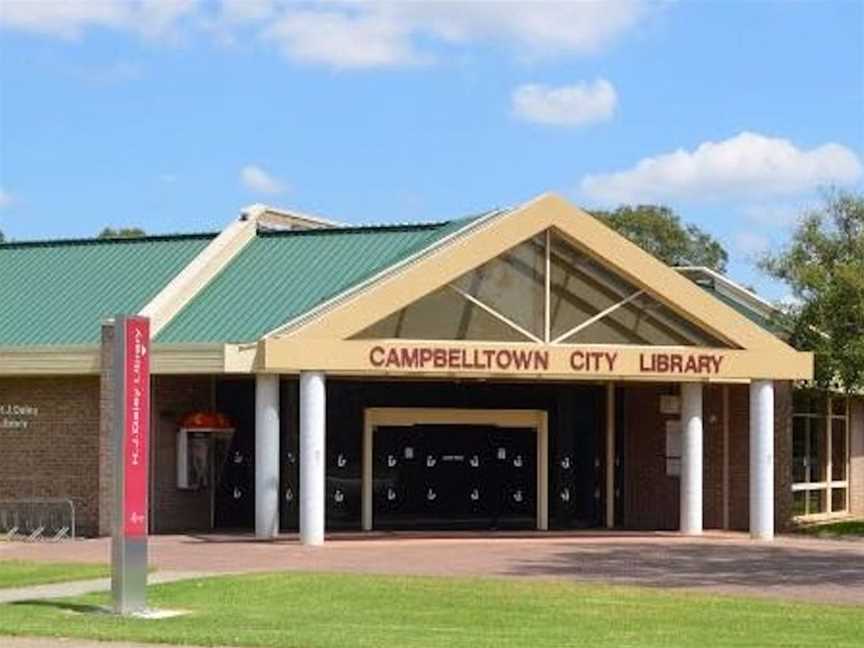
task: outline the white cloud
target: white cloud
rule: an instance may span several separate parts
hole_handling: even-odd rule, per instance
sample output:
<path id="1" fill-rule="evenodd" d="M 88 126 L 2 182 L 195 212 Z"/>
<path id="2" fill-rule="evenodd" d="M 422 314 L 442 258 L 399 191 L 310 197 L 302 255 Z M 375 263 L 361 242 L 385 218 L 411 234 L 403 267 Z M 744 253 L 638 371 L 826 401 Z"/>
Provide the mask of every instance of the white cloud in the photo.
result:
<path id="1" fill-rule="evenodd" d="M 242 167 L 240 174 L 240 180 L 245 187 L 253 191 L 261 193 L 276 194 L 281 193 L 285 191 L 285 185 L 278 179 L 274 177 L 260 167 L 252 164 Z"/>
<path id="2" fill-rule="evenodd" d="M 536 84 L 519 85 L 512 93 L 511 100 L 514 114 L 527 121 L 543 124 L 566 126 L 578 126 L 596 122 L 608 121 L 614 114 L 617 103 L 617 93 L 612 84 L 604 79 L 598 79 L 592 83 L 582 82 L 566 86 L 552 87 Z"/>
<path id="3" fill-rule="evenodd" d="M 401 18 L 416 31 L 423 31 L 450 42 L 466 42 L 472 40 L 501 40 L 520 46 L 532 55 L 546 55 L 568 52 L 585 54 L 597 51 L 629 29 L 647 12 L 646 5 L 638 0 L 619 0 L 611 2 L 550 2 L 546 0 L 525 0 L 521 2 L 495 1 L 469 2 L 452 2 L 442 1 L 394 3 L 387 6 L 389 11 Z"/>
<path id="4" fill-rule="evenodd" d="M 7 191 L 0 187 L 0 209 L 8 207 L 13 204 L 14 200 L 11 194 Z"/>
<path id="5" fill-rule="evenodd" d="M 0 5 L 0 27 L 10 29 L 70 39 L 79 38 L 87 29 L 98 28 L 135 32 L 148 37 L 160 36 L 172 32 L 182 17 L 192 15 L 197 9 L 198 0 L 4 0 Z"/>
<path id="6" fill-rule="evenodd" d="M 276 42 L 286 57 L 302 62 L 323 64 L 338 68 L 362 68 L 404 65 L 418 63 L 424 58 L 414 50 L 409 37 L 403 27 L 386 16 L 372 12 L 359 15 L 351 15 L 341 12 L 307 11 L 289 11 L 264 30 L 263 35 L 266 40 Z"/>
<path id="7" fill-rule="evenodd" d="M 567 54 L 591 54 L 607 46 L 657 8 L 644 0 L 623 0 L 571 2 L 474 0 L 459 2 L 443 0 L 361 2 L 356 0 L 320 0 L 316 2 L 299 2 L 292 0 L 222 0 L 218 3 L 197 0 L 1 0 L 0 5 L 0 27 L 71 39 L 95 28 L 134 32 L 150 37 L 198 31 L 225 43 L 235 43 L 255 35 L 279 48 L 286 57 L 299 62 L 342 68 L 394 67 L 428 62 L 455 49 L 482 42 L 504 45 L 529 58 Z"/>
<path id="8" fill-rule="evenodd" d="M 508 45 L 531 57 L 571 53 L 582 54 L 596 52 L 636 24 L 648 12 L 642 0 L 620 0 L 613 2 L 552 2 L 537 0 L 518 2 L 494 1 L 450 2 L 442 0 L 428 0 L 419 2 L 320 2 L 316 8 L 293 6 L 289 3 L 279 3 L 275 20 L 263 29 L 266 39 L 278 42 L 284 54 L 295 60 L 312 63 L 322 63 L 338 68 L 400 66 L 432 61 L 433 54 L 429 44 L 454 47 L 479 42 L 496 42 Z M 271 2 L 267 5 L 271 10 L 276 4 Z"/>
<path id="9" fill-rule="evenodd" d="M 743 132 L 732 138 L 717 142 L 706 141 L 690 152 L 684 149 L 643 159 L 630 169 L 606 174 L 586 175 L 581 182 L 582 192 L 591 199 L 607 202 L 633 202 L 672 199 L 733 199 L 751 196 L 800 194 L 826 184 L 846 184 L 854 182 L 864 175 L 863 163 L 852 150 L 835 143 L 829 143 L 807 150 L 800 149 L 790 141 L 749 132 Z"/>
<path id="10" fill-rule="evenodd" d="M 221 16 L 231 22 L 238 22 L 260 20 L 269 18 L 274 14 L 276 7 L 274 0 L 222 0 L 221 5 Z"/>

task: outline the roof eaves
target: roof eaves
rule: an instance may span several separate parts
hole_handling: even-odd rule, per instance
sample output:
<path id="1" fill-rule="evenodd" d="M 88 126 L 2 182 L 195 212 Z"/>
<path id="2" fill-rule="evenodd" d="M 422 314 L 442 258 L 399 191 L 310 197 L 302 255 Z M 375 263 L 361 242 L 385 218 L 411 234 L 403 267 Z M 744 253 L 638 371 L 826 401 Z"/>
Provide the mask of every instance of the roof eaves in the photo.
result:
<path id="1" fill-rule="evenodd" d="M 712 269 L 705 266 L 676 266 L 675 270 L 685 274 L 695 272 L 701 273 L 710 277 L 711 279 L 720 284 L 729 292 L 731 297 L 736 298 L 746 306 L 749 306 L 760 312 L 767 317 L 782 312 L 779 308 L 750 290 L 726 276 Z"/>

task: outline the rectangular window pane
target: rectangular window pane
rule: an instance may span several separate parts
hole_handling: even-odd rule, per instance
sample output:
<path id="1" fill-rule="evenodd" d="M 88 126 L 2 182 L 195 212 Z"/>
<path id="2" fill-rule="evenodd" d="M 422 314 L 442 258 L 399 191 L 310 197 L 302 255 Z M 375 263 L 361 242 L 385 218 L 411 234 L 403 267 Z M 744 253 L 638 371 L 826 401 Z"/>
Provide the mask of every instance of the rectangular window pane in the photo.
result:
<path id="1" fill-rule="evenodd" d="M 825 466 L 827 462 L 826 449 L 826 419 L 822 418 L 809 418 L 810 427 L 808 461 L 810 471 L 809 480 L 811 483 L 824 481 L 826 476 Z"/>
<path id="2" fill-rule="evenodd" d="M 832 489 L 832 512 L 845 512 L 847 507 L 846 506 L 847 493 L 846 489 Z"/>
<path id="3" fill-rule="evenodd" d="M 807 491 L 795 491 L 793 494 L 793 499 L 792 512 L 793 516 L 802 516 L 806 514 L 806 499 Z"/>
<path id="4" fill-rule="evenodd" d="M 817 490 L 807 491 L 809 507 L 808 508 L 808 513 L 810 515 L 827 512 L 826 491 L 821 489 Z"/>
<path id="5" fill-rule="evenodd" d="M 793 460 L 792 477 L 793 483 L 802 483 L 806 481 L 807 447 L 807 439 L 806 434 L 808 422 L 806 418 L 796 416 L 793 420 Z"/>
<path id="6" fill-rule="evenodd" d="M 608 270 L 584 254 L 575 249 L 558 235 L 553 233 L 551 237 L 550 317 L 551 335 L 554 339 L 566 333 L 589 318 L 614 305 L 637 292 L 638 288 Z"/>
<path id="7" fill-rule="evenodd" d="M 823 415 L 827 414 L 827 405 L 825 393 L 812 390 L 799 390 L 794 393 L 793 400 L 793 405 L 794 413 L 799 414 L 816 414 Z"/>
<path id="8" fill-rule="evenodd" d="M 831 410 L 833 415 L 840 416 L 846 416 L 846 409 L 847 399 L 843 397 L 837 398 L 832 398 L 831 403 Z"/>
<path id="9" fill-rule="evenodd" d="M 837 481 L 843 481 L 847 479 L 847 457 L 846 440 L 847 436 L 846 425 L 846 419 L 832 419 L 832 480 Z"/>

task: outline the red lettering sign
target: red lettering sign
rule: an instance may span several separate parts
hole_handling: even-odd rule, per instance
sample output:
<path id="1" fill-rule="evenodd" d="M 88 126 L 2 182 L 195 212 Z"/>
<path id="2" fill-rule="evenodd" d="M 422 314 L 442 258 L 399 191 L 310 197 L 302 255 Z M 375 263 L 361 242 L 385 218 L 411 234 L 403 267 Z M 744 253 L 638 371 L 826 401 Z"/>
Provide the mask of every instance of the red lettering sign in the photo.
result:
<path id="1" fill-rule="evenodd" d="M 621 354 L 617 351 L 596 350 L 575 348 L 564 359 L 565 366 L 550 368 L 550 359 L 555 360 L 548 349 L 524 347 L 465 348 L 425 346 L 398 346 L 374 346 L 369 350 L 368 359 L 371 366 L 387 370 L 522 372 L 532 374 L 539 374 L 547 372 L 609 375 L 620 370 Z M 638 374 L 669 374 L 703 376 L 719 375 L 724 355 L 711 353 L 665 352 L 640 352 L 638 356 Z"/>
<path id="2" fill-rule="evenodd" d="M 123 500 L 124 522 L 122 526 L 124 535 L 128 537 L 138 537 L 147 535 L 148 487 L 148 445 L 150 404 L 149 333 L 149 319 L 129 317 L 125 321 L 125 366 L 117 369 L 124 371 L 124 419 L 125 423 L 123 444 L 124 466 Z"/>

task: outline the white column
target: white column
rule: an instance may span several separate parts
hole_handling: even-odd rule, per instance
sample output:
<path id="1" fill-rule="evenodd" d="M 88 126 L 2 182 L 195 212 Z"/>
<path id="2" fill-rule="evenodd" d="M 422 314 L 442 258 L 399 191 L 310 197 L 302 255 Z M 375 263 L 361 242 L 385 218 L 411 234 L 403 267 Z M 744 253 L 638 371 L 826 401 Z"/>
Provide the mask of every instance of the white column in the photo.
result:
<path id="1" fill-rule="evenodd" d="M 279 411 L 279 375 L 257 374 L 256 379 L 255 405 L 255 533 L 257 538 L 276 538 L 279 532 L 279 438 L 280 434 Z"/>
<path id="2" fill-rule="evenodd" d="M 750 532 L 752 539 L 771 540 L 774 534 L 774 386 L 772 381 L 754 380 L 750 386 L 750 457 L 749 490 Z"/>
<path id="3" fill-rule="evenodd" d="M 326 410 L 325 377 L 323 372 L 300 372 L 300 521 L 300 540 L 303 545 L 321 545 L 324 541 L 325 515 L 325 414 Z"/>
<path id="4" fill-rule="evenodd" d="M 368 418 L 368 414 L 364 412 L 363 448 L 361 496 L 362 500 L 361 509 L 361 517 L 362 529 L 365 531 L 371 531 L 373 527 L 373 458 L 374 428 Z"/>
<path id="5" fill-rule="evenodd" d="M 701 383 L 682 383 L 681 388 L 681 465 L 680 488 L 680 532 L 687 535 L 698 535 L 702 533 L 703 525 L 703 422 L 702 387 Z"/>

